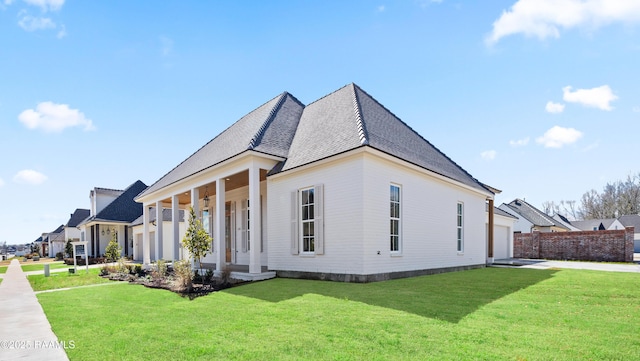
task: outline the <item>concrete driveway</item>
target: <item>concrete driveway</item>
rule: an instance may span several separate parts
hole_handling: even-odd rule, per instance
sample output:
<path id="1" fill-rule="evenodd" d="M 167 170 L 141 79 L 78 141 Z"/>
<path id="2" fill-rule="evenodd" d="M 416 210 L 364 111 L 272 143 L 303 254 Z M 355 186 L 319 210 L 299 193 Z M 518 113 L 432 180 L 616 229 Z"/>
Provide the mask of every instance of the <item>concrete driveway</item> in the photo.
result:
<path id="1" fill-rule="evenodd" d="M 627 264 L 623 263 L 595 262 L 567 261 L 546 260 L 536 259 L 530 259 L 511 258 L 507 259 L 503 259 L 495 260 L 493 266 L 500 267 L 516 267 L 538 269 L 548 269 L 552 268 L 565 269 L 580 269 L 617 272 L 629 272 L 640 273 L 640 264 L 636 263 L 631 263 Z"/>

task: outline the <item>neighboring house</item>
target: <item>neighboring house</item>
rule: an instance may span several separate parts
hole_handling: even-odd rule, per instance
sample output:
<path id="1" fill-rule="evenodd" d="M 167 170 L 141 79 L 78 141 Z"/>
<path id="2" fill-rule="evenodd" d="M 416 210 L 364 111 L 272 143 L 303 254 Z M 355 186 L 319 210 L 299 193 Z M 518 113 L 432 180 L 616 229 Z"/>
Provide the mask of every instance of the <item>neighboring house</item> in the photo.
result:
<path id="1" fill-rule="evenodd" d="M 557 221 L 562 225 L 566 227 L 569 231 L 580 231 L 582 230 L 572 225 L 571 221 L 566 217 L 558 213 L 557 213 L 551 218 L 553 218 Z"/>
<path id="2" fill-rule="evenodd" d="M 625 227 L 634 227 L 634 253 L 640 253 L 640 215 L 625 215 L 618 218 L 618 221 Z"/>
<path id="3" fill-rule="evenodd" d="M 134 201 L 134 197 L 144 190 L 147 186 L 142 182 L 138 180 L 124 190 L 117 190 L 102 188 L 94 188 L 90 193 L 91 207 L 89 217 L 78 224 L 80 231 L 80 241 L 88 241 L 88 251 L 89 257 L 99 257 L 104 255 L 107 245 L 115 234 L 124 256 L 129 256 L 133 253 L 130 246 L 133 236 L 130 224 L 142 215 L 142 206 Z"/>
<path id="4" fill-rule="evenodd" d="M 494 258 L 498 259 L 513 258 L 513 234 L 518 217 L 506 212 L 499 208 L 495 207 L 494 210 Z"/>
<path id="5" fill-rule="evenodd" d="M 60 225 L 54 232 L 48 233 L 45 237 L 43 234 L 43 239 L 47 244 L 47 250 L 45 254 L 50 258 L 55 257 L 56 252 L 64 252 L 64 248 L 65 242 L 64 238 L 65 234 L 64 229 L 64 225 Z"/>
<path id="6" fill-rule="evenodd" d="M 39 251 L 38 253 L 40 257 L 43 257 L 48 254 L 48 237 L 49 233 L 42 233 L 42 235 L 34 241 L 31 245 L 31 250 L 35 247 L 37 247 Z M 32 253 L 31 251 L 28 252 Z"/>
<path id="7" fill-rule="evenodd" d="M 133 238 L 130 244 L 130 249 L 132 249 L 132 258 L 137 261 L 142 261 L 143 257 L 143 253 L 142 249 L 143 245 L 143 217 L 142 215 L 131 223 Z M 174 242 L 172 230 L 172 214 L 171 209 L 163 209 L 163 246 L 158 248 L 159 251 L 163 249 L 172 249 Z M 177 242 L 180 243 L 184 237 L 188 226 L 184 220 L 185 210 L 179 210 L 179 229 Z M 148 213 L 149 221 L 149 231 L 151 236 L 154 240 L 157 226 L 155 207 L 152 207 Z M 164 257 L 155 257 L 156 248 L 154 242 L 150 242 L 150 253 L 154 255 L 154 259 L 160 259 Z M 183 259 L 182 255 L 184 251 L 180 246 L 177 259 Z M 171 256 L 170 259 L 176 259 Z"/>
<path id="8" fill-rule="evenodd" d="M 610 230 L 622 230 L 625 228 L 621 222 L 614 218 L 609 219 L 597 219 L 577 221 L 572 221 L 570 224 L 582 231 Z"/>
<path id="9" fill-rule="evenodd" d="M 49 237 L 49 257 L 54 257 L 58 252 L 62 252 L 64 254 L 67 241 L 71 239 L 73 241 L 80 241 L 81 231 L 77 226 L 90 215 L 90 210 L 86 209 L 76 209 L 70 216 L 69 220 L 63 228 L 63 231 L 59 232 L 54 238 Z"/>
<path id="10" fill-rule="evenodd" d="M 522 199 L 516 199 L 507 204 L 504 203 L 499 206 L 500 209 L 510 214 L 518 217 L 514 231 L 516 232 L 529 233 L 534 231 L 545 232 L 564 232 L 570 230 L 557 220 L 544 213 Z"/>
<path id="11" fill-rule="evenodd" d="M 229 264 L 255 275 L 270 270 L 283 277 L 301 277 L 351 281 L 368 281 L 484 266 L 493 256 L 487 245 L 487 202 L 492 215 L 494 193 L 464 170 L 355 84 L 350 84 L 306 106 L 286 91 L 247 114 L 162 177 L 135 199 L 143 205 L 142 259 L 146 266 L 155 258 L 179 259 L 179 241 L 166 248 L 164 227 L 158 227 L 153 234 L 147 214 L 170 208 L 173 215 L 192 206 L 199 217 L 211 220 L 207 229 L 214 237 L 214 252 L 202 262 L 215 264 L 217 272 Z M 172 217 L 170 233 L 176 241 L 180 233 L 178 217 Z M 152 242 L 157 248 L 151 253 Z"/>

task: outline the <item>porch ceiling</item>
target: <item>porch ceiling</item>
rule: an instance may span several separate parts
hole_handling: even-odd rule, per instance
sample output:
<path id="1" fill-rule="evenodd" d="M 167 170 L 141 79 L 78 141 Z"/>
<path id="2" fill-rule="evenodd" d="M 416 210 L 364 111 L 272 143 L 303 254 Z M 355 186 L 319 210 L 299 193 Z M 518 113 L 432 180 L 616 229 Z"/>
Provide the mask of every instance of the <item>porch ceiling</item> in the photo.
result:
<path id="1" fill-rule="evenodd" d="M 230 176 L 226 178 L 225 189 L 228 191 L 247 186 L 249 185 L 249 171 L 246 170 Z M 214 196 L 216 193 L 216 182 L 212 182 L 197 188 L 199 192 L 199 197 L 200 199 L 204 198 L 206 192 L 210 196 Z M 191 203 L 191 192 L 190 191 L 179 194 L 178 196 L 178 201 L 180 205 L 187 205 Z M 269 170 L 260 169 L 260 181 L 264 181 Z M 172 200 L 168 198 L 162 201 L 169 204 Z"/>

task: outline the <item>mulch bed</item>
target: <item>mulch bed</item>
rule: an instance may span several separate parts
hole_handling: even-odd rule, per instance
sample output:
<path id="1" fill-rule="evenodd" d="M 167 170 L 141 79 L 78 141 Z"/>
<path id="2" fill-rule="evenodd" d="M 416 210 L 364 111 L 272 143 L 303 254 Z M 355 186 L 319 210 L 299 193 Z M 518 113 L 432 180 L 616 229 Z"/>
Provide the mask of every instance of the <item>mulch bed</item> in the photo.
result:
<path id="1" fill-rule="evenodd" d="M 100 276 L 115 281 L 123 281 L 135 284 L 139 284 L 149 288 L 162 289 L 168 290 L 190 299 L 194 299 L 211 293 L 242 284 L 247 283 L 247 281 L 232 279 L 224 281 L 221 279 L 213 277 L 208 281 L 202 279 L 194 280 L 190 290 L 186 290 L 179 286 L 175 280 L 175 276 L 171 270 L 163 277 L 159 277 L 152 271 L 147 271 L 143 270 L 140 274 L 118 273 L 111 273 Z"/>

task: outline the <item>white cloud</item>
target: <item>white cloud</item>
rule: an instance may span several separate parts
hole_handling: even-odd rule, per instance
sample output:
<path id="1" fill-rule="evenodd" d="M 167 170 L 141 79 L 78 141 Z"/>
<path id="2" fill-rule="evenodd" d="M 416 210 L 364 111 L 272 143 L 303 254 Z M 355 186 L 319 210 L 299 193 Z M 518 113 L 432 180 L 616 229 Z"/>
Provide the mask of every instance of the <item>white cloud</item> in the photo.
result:
<path id="1" fill-rule="evenodd" d="M 531 138 L 527 137 L 522 139 L 516 140 L 510 140 L 509 143 L 512 147 L 524 146 L 528 144 L 530 139 Z"/>
<path id="2" fill-rule="evenodd" d="M 26 3 L 30 5 L 37 6 L 41 8 L 43 12 L 49 11 L 57 11 L 61 9 L 64 4 L 65 0 L 22 0 Z"/>
<path id="3" fill-rule="evenodd" d="M 550 101 L 546 103 L 545 109 L 547 112 L 556 114 L 557 113 L 562 113 L 565 107 L 565 105 L 560 103 L 555 103 L 551 101 Z"/>
<path id="4" fill-rule="evenodd" d="M 92 120 L 85 117 L 83 113 L 76 109 L 72 109 L 66 104 L 56 104 L 50 101 L 38 104 L 35 110 L 31 109 L 24 110 L 18 117 L 20 121 L 29 129 L 41 129 L 47 132 L 59 132 L 68 127 L 78 126 L 83 127 L 85 131 L 95 130 Z"/>
<path id="5" fill-rule="evenodd" d="M 34 17 L 30 15 L 23 15 L 18 22 L 19 26 L 26 31 L 33 31 L 47 29 L 56 28 L 56 24 L 49 18 L 39 17 Z"/>
<path id="6" fill-rule="evenodd" d="M 536 139 L 536 142 L 543 145 L 546 148 L 560 148 L 566 145 L 574 143 L 583 136 L 583 133 L 573 128 L 566 128 L 558 126 L 555 126 L 545 132 L 544 135 Z"/>
<path id="7" fill-rule="evenodd" d="M 508 10 L 503 11 L 500 17 L 493 24 L 493 31 L 484 39 L 488 45 L 493 45 L 506 36 L 521 33 L 529 37 L 536 37 L 543 40 L 548 37 L 559 38 L 561 29 L 569 29 L 577 27 L 585 27 L 589 29 L 595 29 L 616 22 L 635 22 L 640 21 L 640 2 L 636 0 L 519 0 Z"/>
<path id="8" fill-rule="evenodd" d="M 609 111 L 613 109 L 610 104 L 610 103 L 618 98 L 607 84 L 602 86 L 590 89 L 577 89 L 573 92 L 571 86 L 567 86 L 563 88 L 563 101 L 578 103 L 588 107 L 593 107 Z"/>
<path id="9" fill-rule="evenodd" d="M 492 160 L 496 158 L 497 152 L 494 150 L 486 150 L 488 151 L 484 151 L 481 153 L 481 157 L 485 160 Z"/>
<path id="10" fill-rule="evenodd" d="M 22 170 L 17 173 L 13 178 L 14 181 L 18 183 L 37 185 L 41 184 L 49 178 L 43 174 L 38 172 L 34 170 L 26 169 L 27 170 Z"/>

